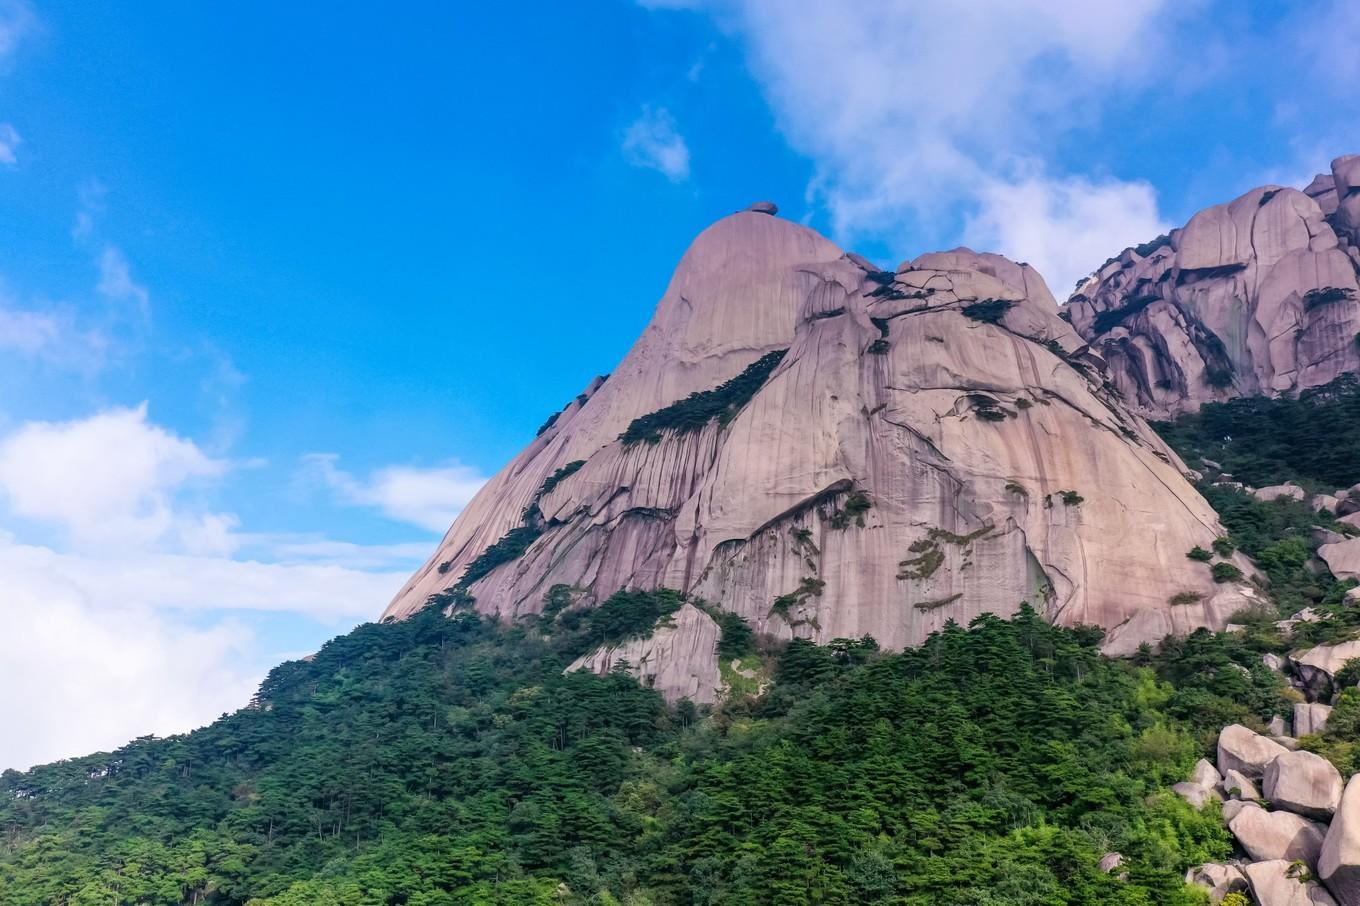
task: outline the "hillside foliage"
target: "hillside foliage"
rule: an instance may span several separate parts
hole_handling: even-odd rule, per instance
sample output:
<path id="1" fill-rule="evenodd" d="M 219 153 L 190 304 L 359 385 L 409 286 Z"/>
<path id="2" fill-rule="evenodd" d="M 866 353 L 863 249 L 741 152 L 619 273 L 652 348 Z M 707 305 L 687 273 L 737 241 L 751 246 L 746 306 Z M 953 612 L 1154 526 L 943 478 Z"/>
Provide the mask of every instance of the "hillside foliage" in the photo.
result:
<path id="1" fill-rule="evenodd" d="M 776 350 L 762 356 L 734 377 L 711 390 L 697 391 L 684 398 L 661 409 L 633 420 L 619 438 L 626 446 L 642 442 L 652 444 L 659 442 L 664 432 L 682 433 L 700 430 L 715 419 L 724 422 L 730 419 L 753 398 L 785 356 L 787 350 Z"/>
<path id="2" fill-rule="evenodd" d="M 1297 398 L 1242 397 L 1225 402 L 1204 404 L 1197 413 L 1154 426 L 1193 468 L 1200 468 L 1202 457 L 1218 463 L 1222 471 L 1249 485 L 1261 488 L 1293 480 L 1312 492 L 1330 493 L 1360 483 L 1360 379 L 1348 374 L 1326 386 L 1302 392 Z"/>
<path id="3" fill-rule="evenodd" d="M 1180 657 L 1175 687 L 1164 681 L 1169 664 L 1108 661 L 1095 652 L 1101 631 L 1054 629 L 1027 608 L 1011 622 L 982 616 L 967 630 L 951 624 L 917 650 L 885 656 L 872 641 L 762 648 L 775 680 L 761 696 L 738 696 L 705 718 L 687 701 L 673 708 L 625 675 L 562 674 L 571 659 L 599 640 L 625 637 L 680 601 L 667 592 L 625 595 L 596 616 L 568 605 L 534 627 L 505 628 L 466 613 L 447 618 L 431 607 L 402 623 L 364 626 L 325 645 L 313 659 L 276 667 L 251 706 L 184 737 L 139 739 L 120 750 L 4 775 L 0 788 L 0 905 L 15 906 L 108 904 L 297 906 L 323 904 L 851 904 L 1189 904 L 1203 902 L 1180 878 L 1187 865 L 1228 854 L 1227 832 L 1213 812 L 1198 813 L 1164 790 L 1208 750 L 1218 719 L 1262 720 L 1278 703 L 1272 677 L 1231 667 L 1255 656 L 1238 644 L 1200 632 L 1195 657 Z M 1112 848 L 1127 858 L 1127 881 L 1097 870 L 1096 861 Z M 750 650 L 751 637 L 737 630 L 734 649 Z"/>

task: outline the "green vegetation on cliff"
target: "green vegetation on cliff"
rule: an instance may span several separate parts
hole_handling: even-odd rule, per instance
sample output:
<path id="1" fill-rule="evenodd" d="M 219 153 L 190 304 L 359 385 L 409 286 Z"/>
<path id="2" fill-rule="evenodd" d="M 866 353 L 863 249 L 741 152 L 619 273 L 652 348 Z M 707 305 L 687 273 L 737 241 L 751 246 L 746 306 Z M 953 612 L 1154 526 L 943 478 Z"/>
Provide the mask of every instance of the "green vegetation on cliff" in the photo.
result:
<path id="1" fill-rule="evenodd" d="M 364 626 L 327 644 L 311 661 L 285 663 L 270 674 L 251 706 L 185 737 L 138 740 L 123 749 L 5 775 L 0 783 L 0 904 L 268 904 L 764 904 L 1189 904 L 1203 901 L 1180 880 L 1186 866 L 1229 851 L 1223 824 L 1162 791 L 1202 755 L 1225 713 L 1257 720 L 1275 706 L 1270 675 L 1245 677 L 1230 664 L 1252 654 L 1200 633 L 1194 668 L 1178 676 L 1182 689 L 1158 679 L 1168 664 L 1113 662 L 1096 654 L 1099 631 L 1054 629 L 1027 609 L 1011 622 L 984 616 L 967 629 L 950 625 L 918 650 L 886 656 L 870 641 L 819 647 L 799 641 L 763 653 L 775 663 L 775 684 L 760 697 L 739 696 L 704 718 L 687 701 L 672 709 L 626 676 L 562 675 L 564 666 L 596 640 L 622 636 L 678 603 L 664 591 L 617 600 L 598 627 L 593 614 L 567 607 L 535 629 L 499 627 L 466 613 L 445 619 L 432 607 L 403 623 Z M 1099 856 L 1111 848 L 1125 854 L 1127 881 L 1096 870 Z"/>

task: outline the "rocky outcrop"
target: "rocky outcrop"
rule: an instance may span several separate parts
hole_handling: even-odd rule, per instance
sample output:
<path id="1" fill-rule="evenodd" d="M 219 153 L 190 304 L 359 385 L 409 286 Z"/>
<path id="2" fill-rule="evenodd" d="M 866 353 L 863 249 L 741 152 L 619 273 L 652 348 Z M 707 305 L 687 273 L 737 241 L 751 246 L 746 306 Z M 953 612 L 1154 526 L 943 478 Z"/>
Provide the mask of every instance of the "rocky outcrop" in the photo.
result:
<path id="1" fill-rule="evenodd" d="M 1360 906 L 1360 775 L 1356 775 L 1347 783 L 1340 804 L 1328 830 L 1318 862 L 1318 875 L 1344 906 Z"/>
<path id="2" fill-rule="evenodd" d="M 1327 821 L 1335 811 L 1342 795 L 1342 779 L 1336 768 L 1326 759 L 1307 751 L 1291 751 L 1278 756 L 1265 769 L 1262 790 L 1266 799 L 1276 806 L 1304 816 Z"/>
<path id="3" fill-rule="evenodd" d="M 1181 229 L 1120 254 L 1079 285 L 1065 308 L 1074 327 L 1109 363 L 1112 381 L 1132 407 L 1147 415 L 1164 418 L 1196 409 L 1204 402 L 1251 394 L 1279 395 L 1322 385 L 1360 369 L 1360 209 L 1360 193 L 1355 192 L 1356 155 L 1333 160 L 1331 176 L 1319 178 L 1304 191 L 1275 186 L 1257 188 L 1232 201 L 1199 212 Z"/>
<path id="4" fill-rule="evenodd" d="M 1263 777 L 1267 766 L 1276 758 L 1288 751 L 1282 746 L 1238 723 L 1224 728 L 1219 734 L 1217 748 L 1217 769 L 1222 775 L 1235 771 L 1252 780 L 1258 780 Z"/>
<path id="5" fill-rule="evenodd" d="M 625 661 L 630 671 L 643 684 L 659 691 L 670 701 L 687 698 L 699 705 L 715 703 L 722 683 L 718 666 L 717 647 L 720 633 L 717 624 L 709 615 L 690 603 L 686 603 L 675 613 L 663 619 L 648 637 L 631 640 L 618 645 L 603 647 L 579 659 L 567 668 L 568 672 L 584 668 L 599 674 L 606 674 Z"/>
<path id="6" fill-rule="evenodd" d="M 1252 894 L 1258 906 L 1337 906 L 1336 901 L 1319 885 L 1313 881 L 1296 865 L 1287 860 L 1279 859 L 1248 864 L 1244 870 Z"/>
<path id="7" fill-rule="evenodd" d="M 1253 780 L 1236 770 L 1229 770 L 1224 777 L 1220 785 L 1221 790 L 1225 798 L 1237 799 L 1253 801 L 1261 798 L 1261 794 Z"/>
<path id="8" fill-rule="evenodd" d="M 1318 548 L 1318 556 L 1326 563 L 1328 568 L 1338 580 L 1360 579 L 1360 537 L 1325 543 Z"/>
<path id="9" fill-rule="evenodd" d="M 1282 497 L 1295 500 L 1303 500 L 1307 495 L 1303 488 L 1293 483 L 1286 483 L 1281 485 L 1265 487 L 1253 491 L 1253 496 L 1264 502 L 1274 501 Z"/>
<path id="10" fill-rule="evenodd" d="M 1219 903 L 1226 894 L 1247 890 L 1247 882 L 1244 874 L 1237 866 L 1230 864 L 1207 863 L 1187 870 L 1185 877 L 1186 883 L 1198 885 L 1207 889 L 1212 903 Z"/>
<path id="11" fill-rule="evenodd" d="M 1328 697 L 1332 692 L 1333 678 L 1350 659 L 1360 657 L 1360 639 L 1329 645 L 1322 645 L 1291 655 L 1288 660 L 1304 691 L 1314 699 Z"/>
<path id="12" fill-rule="evenodd" d="M 1311 869 L 1316 867 L 1323 844 L 1326 827 L 1296 814 L 1286 811 L 1268 811 L 1254 803 L 1246 803 L 1229 823 L 1229 829 L 1254 862 L 1282 859 L 1288 861 L 1301 861 Z"/>
<path id="13" fill-rule="evenodd" d="M 1320 703 L 1296 703 L 1293 707 L 1293 723 L 1295 735 L 1300 736 L 1322 733 L 1332 710 L 1331 706 Z"/>
<path id="14" fill-rule="evenodd" d="M 1026 600 L 1053 623 L 1104 625 L 1110 654 L 1132 653 L 1139 644 L 1202 626 L 1219 627 L 1249 599 L 1246 585 L 1215 584 L 1206 565 L 1187 560 L 1185 552 L 1222 534 L 1213 511 L 1185 480 L 1178 458 L 1106 388 L 1101 361 L 1056 313 L 1052 297 L 1032 268 L 964 249 L 922 256 L 884 273 L 802 226 L 753 210 L 725 217 L 698 237 L 684 257 L 643 336 L 607 381 L 595 381 L 478 494 L 384 615 L 400 619 L 460 581 L 480 612 L 510 620 L 538 613 L 554 584 L 574 587 L 587 607 L 622 588 L 674 587 L 744 617 L 758 633 L 820 640 L 871 635 L 889 650 L 916 644 L 951 619 L 965 624 L 984 611 L 1007 617 Z M 736 394 L 733 386 L 751 391 L 730 408 L 694 413 Z M 516 545 L 496 545 L 514 530 Z"/>

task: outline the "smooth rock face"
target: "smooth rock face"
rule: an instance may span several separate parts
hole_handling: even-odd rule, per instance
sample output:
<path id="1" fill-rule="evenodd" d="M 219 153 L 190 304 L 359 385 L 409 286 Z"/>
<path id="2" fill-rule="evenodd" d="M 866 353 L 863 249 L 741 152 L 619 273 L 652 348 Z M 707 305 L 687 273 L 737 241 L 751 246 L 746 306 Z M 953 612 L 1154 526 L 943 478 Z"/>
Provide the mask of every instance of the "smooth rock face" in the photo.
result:
<path id="1" fill-rule="evenodd" d="M 1332 710 L 1331 706 L 1320 703 L 1297 703 L 1293 705 L 1294 719 L 1294 728 L 1297 736 L 1301 736 L 1320 733 L 1325 730 L 1326 724 Z"/>
<path id="2" fill-rule="evenodd" d="M 1283 746 L 1239 724 L 1226 726 L 1220 733 L 1217 746 L 1217 769 L 1225 775 L 1234 770 L 1253 781 L 1263 778 L 1266 766 L 1273 760 L 1287 751 Z"/>
<path id="3" fill-rule="evenodd" d="M 1121 854 L 1117 852 L 1109 852 L 1102 856 L 1097 866 L 1099 871 L 1107 873 L 1112 871 L 1122 865 L 1124 860 Z"/>
<path id="4" fill-rule="evenodd" d="M 1307 751 L 1293 751 L 1280 755 L 1266 767 L 1262 787 L 1265 797 L 1274 805 L 1308 817 L 1328 820 L 1335 811 L 1342 795 L 1342 779 L 1336 768 L 1326 759 Z"/>
<path id="5" fill-rule="evenodd" d="M 1254 862 L 1282 859 L 1288 861 L 1302 861 L 1311 869 L 1316 866 L 1323 844 L 1326 827 L 1291 812 L 1283 811 L 1267 811 L 1256 804 L 1246 803 L 1230 822 L 1228 827 Z"/>
<path id="6" fill-rule="evenodd" d="M 1243 871 L 1258 906 L 1337 906 L 1336 901 L 1320 886 L 1314 882 L 1300 880 L 1298 869 L 1287 860 L 1278 859 L 1253 863 L 1245 866 Z"/>
<path id="7" fill-rule="evenodd" d="M 1251 602 L 1249 587 L 1219 585 L 1184 553 L 1223 534 L 1213 511 L 1185 480 L 1178 458 L 1105 388 L 1099 360 L 1061 319 L 1041 278 L 1031 268 L 964 249 L 922 256 L 893 273 L 872 272 L 813 231 L 765 213 L 741 212 L 722 219 L 698 237 L 682 260 L 647 329 L 607 382 L 596 381 L 484 487 L 386 611 L 385 618 L 404 618 L 456 581 L 470 562 L 514 527 L 536 500 L 545 530 L 523 555 L 470 585 L 478 611 L 508 620 L 540 612 L 553 584 L 573 585 L 589 605 L 622 588 L 669 587 L 692 593 L 745 618 L 758 633 L 820 640 L 871 635 L 889 650 L 916 644 L 950 620 L 965 624 L 984 611 L 1008 617 L 1026 600 L 1053 623 L 1107 626 L 1106 652 L 1126 655 L 1169 634 L 1225 625 L 1227 615 Z M 726 423 L 628 446 L 618 438 L 634 419 L 729 380 L 766 353 L 786 348 L 788 353 L 751 401 Z M 575 460 L 585 465 L 540 497 L 544 480 Z M 806 579 L 819 590 L 785 609 L 774 601 L 803 587 Z M 854 492 L 870 507 L 849 520 L 842 511 Z M 970 318 L 962 309 L 988 299 L 994 312 Z"/>
<path id="8" fill-rule="evenodd" d="M 630 672 L 645 685 L 656 689 L 669 700 L 688 698 L 698 704 L 709 704 L 716 701 L 721 682 L 717 653 L 719 630 L 712 617 L 687 602 L 647 638 L 630 640 L 619 645 L 601 648 L 580 658 L 568 667 L 566 673 L 584 668 L 601 675 L 609 673 L 620 661 L 628 661 Z"/>
<path id="9" fill-rule="evenodd" d="M 1223 803 L 1222 810 L 1222 816 L 1225 823 L 1229 824 L 1243 808 L 1250 807 L 1259 807 L 1258 803 L 1237 799 L 1230 799 Z"/>
<path id="10" fill-rule="evenodd" d="M 1346 785 L 1341 802 L 1328 830 L 1318 863 L 1318 875 L 1334 895 L 1338 897 L 1344 906 L 1360 906 L 1360 775 L 1355 775 Z"/>
<path id="11" fill-rule="evenodd" d="M 1237 866 L 1229 864 L 1207 863 L 1190 869 L 1185 874 L 1185 882 L 1208 888 L 1211 902 L 1219 903 L 1227 893 L 1247 890 L 1247 882 L 1245 876 Z"/>
<path id="12" fill-rule="evenodd" d="M 1067 307 L 1073 325 L 1109 363 L 1114 383 L 1137 411 L 1162 418 L 1197 409 L 1202 403 L 1241 395 L 1290 393 L 1327 384 L 1338 376 L 1360 370 L 1360 351 L 1354 339 L 1360 327 L 1360 193 L 1350 194 L 1355 156 L 1334 160 L 1332 177 L 1316 179 L 1306 192 L 1273 186 L 1257 188 L 1234 200 L 1199 212 L 1182 228 L 1157 241 L 1123 252 L 1078 286 Z"/>

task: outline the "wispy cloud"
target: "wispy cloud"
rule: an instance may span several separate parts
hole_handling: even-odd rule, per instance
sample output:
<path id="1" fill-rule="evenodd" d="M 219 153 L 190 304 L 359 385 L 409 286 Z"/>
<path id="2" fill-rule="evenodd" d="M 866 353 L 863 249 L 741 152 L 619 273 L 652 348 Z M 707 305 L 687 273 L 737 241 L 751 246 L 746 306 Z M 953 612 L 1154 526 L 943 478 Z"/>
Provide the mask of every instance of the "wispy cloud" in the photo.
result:
<path id="1" fill-rule="evenodd" d="M 446 530 L 487 479 L 473 468 L 458 463 L 432 468 L 405 466 L 389 466 L 374 471 L 365 480 L 337 467 L 339 456 L 329 453 L 316 453 L 305 456 L 303 478 L 318 481 L 336 492 L 344 503 L 376 508 L 388 518 L 438 532 Z"/>
<path id="2" fill-rule="evenodd" d="M 28 35 L 37 29 L 39 21 L 33 6 L 28 0 L 0 0 L 0 65 L 4 64 Z"/>
<path id="3" fill-rule="evenodd" d="M 122 251 L 116 246 L 106 245 L 97 259 L 99 278 L 96 288 L 99 293 L 110 299 L 117 301 L 133 301 L 145 313 L 149 305 L 150 297 L 147 289 L 133 279 L 130 266 Z"/>
<path id="4" fill-rule="evenodd" d="M 22 138 L 15 127 L 7 122 L 0 122 L 0 164 L 13 167 L 18 163 L 17 149 L 22 142 Z"/>
<path id="5" fill-rule="evenodd" d="M 1166 24 L 1174 18 L 1169 0 L 1134 0 L 1116 7 L 1071 0 L 984 0 L 960 5 L 868 0 L 849 14 L 837 0 L 716 0 L 681 3 L 647 0 L 644 6 L 701 8 L 737 38 L 787 140 L 817 165 L 809 198 L 830 213 L 833 234 L 846 243 L 865 237 L 896 242 L 923 234 L 958 237 L 959 211 L 971 213 L 969 235 L 976 241 L 1034 264 L 1060 288 L 1123 244 L 1145 240 L 1142 229 L 1157 223 L 1156 200 L 1142 184 L 1065 172 L 1049 152 L 1059 137 L 1092 122 L 1114 91 L 1149 80 Z M 1027 229 L 1052 230 L 1054 236 L 1095 235 L 1108 245 L 1091 261 L 1063 252 L 1058 243 L 1036 243 L 1003 223 L 1020 195 L 1037 202 L 1042 215 L 1029 215 Z M 1101 191 L 1099 204 L 1078 204 L 1074 192 L 1088 185 Z"/>
<path id="6" fill-rule="evenodd" d="M 644 107 L 640 116 L 624 132 L 622 150 L 627 161 L 634 166 L 655 170 L 663 174 L 673 182 L 682 182 L 688 179 L 690 174 L 690 153 L 671 113 L 664 108 Z"/>

